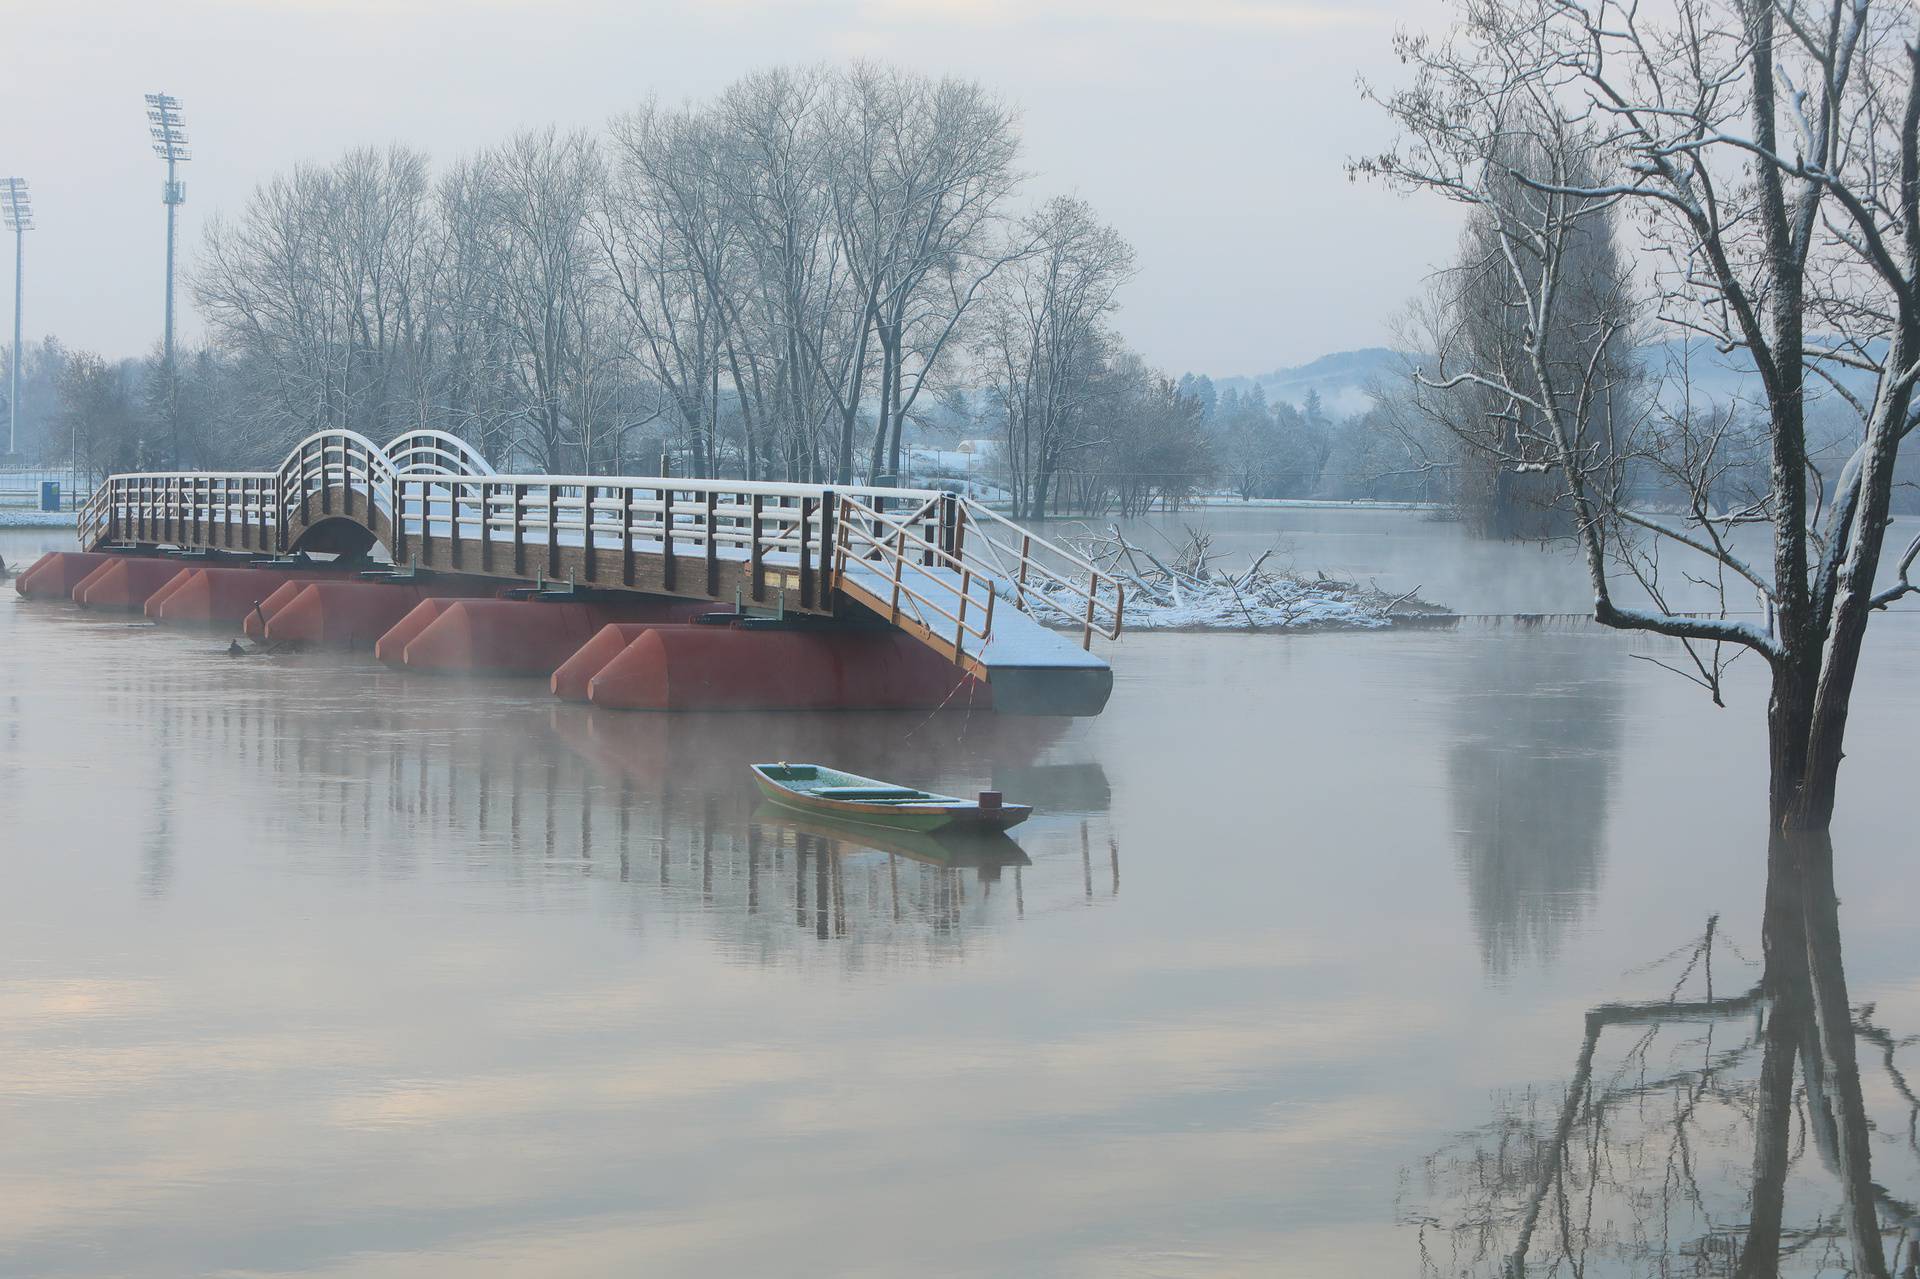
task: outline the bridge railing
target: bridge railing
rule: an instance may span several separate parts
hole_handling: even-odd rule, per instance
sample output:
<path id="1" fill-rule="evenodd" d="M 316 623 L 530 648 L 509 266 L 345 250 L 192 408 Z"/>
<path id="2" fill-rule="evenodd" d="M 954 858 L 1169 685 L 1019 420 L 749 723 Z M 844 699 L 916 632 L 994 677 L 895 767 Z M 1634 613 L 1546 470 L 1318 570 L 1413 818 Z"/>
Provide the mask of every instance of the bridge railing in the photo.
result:
<path id="1" fill-rule="evenodd" d="M 1090 648 L 1094 635 L 1117 639 L 1124 620 L 1124 587 L 1089 561 L 1034 534 L 976 502 L 940 492 L 921 505 L 890 513 L 851 494 L 842 494 L 836 578 L 873 590 L 876 575 L 888 618 L 897 626 L 904 616 L 938 635 L 950 635 L 947 646 L 961 651 L 970 637 L 983 645 L 991 638 L 995 599 L 1005 592 L 1019 609 L 1047 621 L 1072 623 L 1080 631 L 1083 648 Z"/>
<path id="2" fill-rule="evenodd" d="M 386 444 L 383 450 L 396 472 L 401 474 L 424 473 L 489 476 L 497 473 L 480 453 L 465 441 L 447 432 L 430 429 L 420 429 L 401 434 Z"/>
<path id="3" fill-rule="evenodd" d="M 273 472 L 239 472 L 217 473 L 167 472 L 114 475 L 98 486 L 78 515 L 78 531 L 82 545 L 91 546 L 107 540 L 181 542 L 196 546 L 271 549 L 271 539 L 265 535 L 276 528 L 280 512 L 279 476 Z"/>
<path id="4" fill-rule="evenodd" d="M 410 559 L 424 538 L 451 544 L 443 551 L 464 561 L 447 567 L 477 567 L 499 551 L 518 565 L 538 565 L 528 549 L 546 553 L 549 573 L 557 570 L 560 549 L 578 548 L 590 579 L 603 564 L 600 557 L 642 552 L 661 556 L 664 586 L 676 591 L 686 558 L 706 561 L 710 580 L 722 560 L 746 565 L 755 603 L 769 596 L 766 570 L 775 569 L 773 595 L 791 585 L 800 608 L 822 608 L 832 559 L 836 517 L 835 490 L 825 486 L 752 481 L 527 474 L 474 476 L 402 474 L 392 477 L 380 505 L 396 514 L 394 556 Z M 925 505 L 938 494 L 925 490 L 861 486 L 853 490 L 868 502 Z M 937 534 L 936 514 L 923 516 L 924 534 Z"/>
<path id="5" fill-rule="evenodd" d="M 962 521 L 954 537 L 956 551 L 976 567 L 975 572 L 989 572 L 1011 585 L 1017 606 L 1023 611 L 1057 615 L 1078 622 L 1084 648 L 1090 648 L 1094 635 L 1117 640 L 1123 627 L 1125 600 L 1124 584 L 1078 554 L 1047 540 L 978 502 L 962 501 Z"/>
<path id="6" fill-rule="evenodd" d="M 297 444 L 277 472 L 279 495 L 279 524 L 311 523 L 317 514 L 353 517 L 356 498 L 361 504 L 360 516 L 368 518 L 376 507 L 387 507 L 397 472 L 386 452 L 370 439 L 353 431 L 333 430 L 313 434 Z M 332 505 L 335 493 L 340 493 L 341 509 L 336 513 Z"/>

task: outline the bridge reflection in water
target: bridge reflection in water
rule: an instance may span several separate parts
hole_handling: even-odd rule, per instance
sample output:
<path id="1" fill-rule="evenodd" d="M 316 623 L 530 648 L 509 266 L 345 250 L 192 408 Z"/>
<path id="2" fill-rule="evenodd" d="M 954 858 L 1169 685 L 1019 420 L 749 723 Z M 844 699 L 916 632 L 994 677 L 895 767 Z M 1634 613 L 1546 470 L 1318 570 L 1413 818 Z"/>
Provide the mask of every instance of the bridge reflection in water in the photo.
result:
<path id="1" fill-rule="evenodd" d="M 1431 1155 L 1403 1177 L 1401 1220 L 1417 1230 L 1423 1275 L 1643 1274 L 1912 1276 L 1920 1272 L 1920 1105 L 1911 1073 L 1920 1068 L 1920 1033 L 1899 1034 L 1883 1025 L 1875 1005 L 1852 1005 L 1844 972 L 1831 840 L 1820 836 L 1777 837 L 1769 848 L 1763 959 L 1757 964 L 1710 919 L 1701 937 L 1647 966 L 1667 989 L 1660 998 L 1598 1005 L 1587 1012 L 1570 1079 L 1558 1093 L 1523 1090 L 1500 1096 L 1493 1120 Z"/>
<path id="2" fill-rule="evenodd" d="M 628 886 L 612 898 L 640 931 L 658 916 L 697 917 L 732 958 L 776 964 L 805 939 L 834 943 L 848 964 L 961 958 L 980 936 L 1039 912 L 1105 900 L 1120 892 L 1120 852 L 1107 824 L 1108 785 L 1098 763 L 1049 761 L 1070 721 L 996 716 L 624 714 L 501 694 L 498 684 L 483 684 L 434 700 L 384 688 L 422 678 L 366 669 L 354 695 L 286 698 L 259 686 L 208 699 L 203 680 L 160 669 L 118 672 L 107 694 L 153 722 L 158 758 L 171 759 L 169 744 L 192 739 L 197 759 L 236 773 L 217 792 L 251 809 L 297 872 L 464 879 L 505 877 L 526 888 L 514 900 L 540 909 L 539 882 L 595 878 Z M 791 818 L 760 800 L 745 765 L 782 757 L 825 757 L 954 790 L 1002 786 L 1043 810 L 1012 839 L 957 841 Z M 165 765 L 155 779 L 154 812 L 141 872 L 144 892 L 163 894 L 172 877 L 178 794 Z"/>

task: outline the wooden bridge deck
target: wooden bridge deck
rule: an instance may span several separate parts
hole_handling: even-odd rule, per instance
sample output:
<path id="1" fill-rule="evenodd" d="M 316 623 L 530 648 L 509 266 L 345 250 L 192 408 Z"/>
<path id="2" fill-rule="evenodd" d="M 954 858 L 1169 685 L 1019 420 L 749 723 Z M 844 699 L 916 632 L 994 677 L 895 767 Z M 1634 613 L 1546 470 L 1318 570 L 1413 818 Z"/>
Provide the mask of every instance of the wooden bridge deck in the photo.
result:
<path id="1" fill-rule="evenodd" d="M 396 570 L 455 573 L 582 590 L 676 596 L 792 615 L 887 622 L 996 686 L 996 700 L 1068 707 L 1104 702 L 1112 678 L 1106 662 L 1090 651 L 1094 636 L 1117 637 L 1125 604 L 1120 586 L 1080 558 L 965 498 L 936 490 L 648 477 L 499 475 L 466 443 L 440 432 L 413 432 L 383 447 L 350 432 L 326 432 L 303 441 L 276 472 L 118 474 L 101 486 L 82 513 L 80 534 L 84 549 L 157 548 L 217 554 L 383 556 Z"/>

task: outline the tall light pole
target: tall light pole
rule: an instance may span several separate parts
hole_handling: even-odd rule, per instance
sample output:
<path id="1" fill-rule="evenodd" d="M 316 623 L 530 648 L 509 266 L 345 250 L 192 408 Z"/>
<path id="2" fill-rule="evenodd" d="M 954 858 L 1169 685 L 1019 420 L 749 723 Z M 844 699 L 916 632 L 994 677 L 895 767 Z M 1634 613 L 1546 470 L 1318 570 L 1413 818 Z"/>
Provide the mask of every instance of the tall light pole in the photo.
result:
<path id="1" fill-rule="evenodd" d="M 9 444 L 7 452 L 11 456 L 17 452 L 17 419 L 19 400 L 20 367 L 22 355 L 22 285 L 24 233 L 33 227 L 33 216 L 27 182 L 19 177 L 0 178 L 0 216 L 4 217 L 5 227 L 15 233 L 16 243 L 14 325 L 12 355 L 9 367 Z"/>
<path id="2" fill-rule="evenodd" d="M 177 209 L 186 199 L 185 183 L 177 178 L 177 166 L 191 159 L 180 103 L 173 96 L 162 93 L 145 94 L 153 148 L 156 155 L 165 161 L 168 171 L 162 199 L 167 211 L 164 344 L 163 362 L 173 463 L 177 466 L 179 461 L 178 423 L 174 410 L 175 380 L 174 325 L 174 300 Z"/>

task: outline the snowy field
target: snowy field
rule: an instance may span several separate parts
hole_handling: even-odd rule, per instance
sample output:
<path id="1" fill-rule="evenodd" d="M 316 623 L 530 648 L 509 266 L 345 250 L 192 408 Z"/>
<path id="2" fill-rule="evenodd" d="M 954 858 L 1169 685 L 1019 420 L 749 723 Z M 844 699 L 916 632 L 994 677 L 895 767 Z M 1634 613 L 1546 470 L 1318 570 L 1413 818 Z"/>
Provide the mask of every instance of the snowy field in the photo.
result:
<path id="1" fill-rule="evenodd" d="M 53 512 L 43 512 L 33 509 L 0 505 L 0 528 L 65 527 L 76 527 L 78 513 L 68 510 Z"/>

